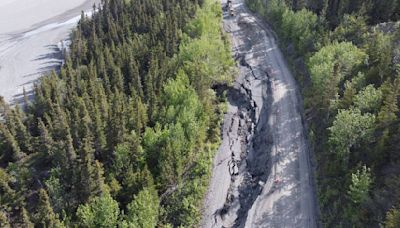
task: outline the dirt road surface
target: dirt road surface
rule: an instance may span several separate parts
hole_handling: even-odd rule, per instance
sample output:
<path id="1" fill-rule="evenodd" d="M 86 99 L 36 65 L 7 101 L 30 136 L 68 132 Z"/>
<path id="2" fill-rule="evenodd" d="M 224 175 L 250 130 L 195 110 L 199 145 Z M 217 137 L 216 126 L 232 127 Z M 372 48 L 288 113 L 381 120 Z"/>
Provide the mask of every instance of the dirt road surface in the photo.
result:
<path id="1" fill-rule="evenodd" d="M 282 54 L 277 45 L 276 37 L 271 29 L 260 19 L 252 14 L 245 6 L 242 0 L 233 0 L 233 6 L 235 15 L 230 17 L 228 9 L 224 11 L 224 29 L 231 34 L 234 55 L 239 64 L 240 73 L 233 86 L 228 92 L 228 111 L 225 117 L 222 132 L 223 141 L 214 159 L 213 172 L 209 189 L 204 204 L 201 227 L 318 227 L 317 218 L 317 205 L 308 145 L 302 114 L 302 101 L 295 81 Z M 239 173 L 232 173 L 232 163 L 238 167 Z M 222 0 L 222 7 L 226 6 L 226 0 Z"/>
<path id="2" fill-rule="evenodd" d="M 67 46 L 70 32 L 76 25 L 80 17 L 82 11 L 90 13 L 94 3 L 100 2 L 100 0 L 0 0 L 0 96 L 4 96 L 5 100 L 11 103 L 18 103 L 23 100 L 23 90 L 25 89 L 28 96 L 32 93 L 31 89 L 33 84 L 39 77 L 48 72 L 59 67 L 63 59 L 61 50 Z"/>

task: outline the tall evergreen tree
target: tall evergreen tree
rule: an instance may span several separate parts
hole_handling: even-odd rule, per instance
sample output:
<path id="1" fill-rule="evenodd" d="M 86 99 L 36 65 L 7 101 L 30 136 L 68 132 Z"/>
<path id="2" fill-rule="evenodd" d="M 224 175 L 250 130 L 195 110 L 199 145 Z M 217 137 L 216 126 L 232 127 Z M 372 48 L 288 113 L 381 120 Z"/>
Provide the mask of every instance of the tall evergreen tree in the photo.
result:
<path id="1" fill-rule="evenodd" d="M 62 225 L 59 220 L 58 217 L 54 212 L 50 204 L 49 198 L 47 193 L 45 189 L 40 189 L 38 193 L 38 201 L 36 205 L 35 213 L 34 217 L 35 219 L 35 223 L 39 225 L 41 227 L 62 227 Z"/>

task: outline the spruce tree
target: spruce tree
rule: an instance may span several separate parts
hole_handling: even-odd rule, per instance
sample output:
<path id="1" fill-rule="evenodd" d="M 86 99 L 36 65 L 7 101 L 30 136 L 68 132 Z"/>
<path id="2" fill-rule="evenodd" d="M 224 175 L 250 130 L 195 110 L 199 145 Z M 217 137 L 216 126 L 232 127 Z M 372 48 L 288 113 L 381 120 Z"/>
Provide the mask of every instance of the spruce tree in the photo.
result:
<path id="1" fill-rule="evenodd" d="M 50 134 L 45 125 L 41 119 L 40 118 L 38 122 L 39 134 L 40 134 L 38 144 L 39 142 L 39 147 L 40 153 L 43 153 L 44 157 L 52 158 L 54 156 L 53 151 L 54 142 Z"/>
<path id="2" fill-rule="evenodd" d="M 3 154 L 2 158 L 3 162 L 14 162 L 19 160 L 20 159 L 25 155 L 21 150 L 19 146 L 17 141 L 10 131 L 0 122 L 0 139 L 2 139 Z"/>
<path id="3" fill-rule="evenodd" d="M 34 224 L 32 223 L 30 218 L 29 215 L 28 211 L 23 207 L 22 207 L 19 212 L 19 217 L 18 226 L 22 228 L 34 228 Z"/>
<path id="4" fill-rule="evenodd" d="M 8 216 L 8 213 L 4 212 L 6 211 L 0 210 L 0 226 L 6 228 L 11 228 Z"/>
<path id="5" fill-rule="evenodd" d="M 90 138 L 84 138 L 82 144 L 81 148 L 79 150 L 79 160 L 78 164 L 79 174 L 77 186 L 78 196 L 79 201 L 84 203 L 90 201 L 88 200 L 92 197 L 92 193 L 97 190 L 95 181 L 94 176 L 95 172 L 94 161 L 94 152 Z"/>
<path id="6" fill-rule="evenodd" d="M 47 193 L 45 189 L 40 189 L 38 193 L 38 201 L 36 205 L 34 217 L 35 224 L 36 224 L 40 227 L 62 227 L 57 215 L 54 212 L 50 204 L 49 198 Z"/>

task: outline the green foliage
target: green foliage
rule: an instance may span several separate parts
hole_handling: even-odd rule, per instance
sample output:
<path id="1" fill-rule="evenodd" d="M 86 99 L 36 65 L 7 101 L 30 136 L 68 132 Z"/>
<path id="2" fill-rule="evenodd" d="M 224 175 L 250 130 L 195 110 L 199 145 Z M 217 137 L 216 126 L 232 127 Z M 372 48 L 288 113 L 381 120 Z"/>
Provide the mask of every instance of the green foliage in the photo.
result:
<path id="1" fill-rule="evenodd" d="M 400 2 L 397 0 L 390 0 L 382 1 L 374 0 L 373 3 L 374 3 L 372 8 L 371 6 L 370 13 L 372 22 L 382 22 L 392 20 L 399 20 L 400 18 L 399 12 L 400 6 Z"/>
<path id="2" fill-rule="evenodd" d="M 331 146 L 333 151 L 336 155 L 339 160 L 343 162 L 344 167 L 347 166 L 350 153 L 350 148 L 357 145 L 362 140 L 366 139 L 370 134 L 375 122 L 375 117 L 371 114 L 362 114 L 360 110 L 356 109 L 349 110 L 340 110 L 335 119 L 333 123 L 332 127 L 328 128 L 330 133 L 329 138 L 329 142 Z"/>
<path id="3" fill-rule="evenodd" d="M 366 54 L 361 50 L 352 44 L 348 42 L 340 43 L 335 42 L 332 44 L 324 47 L 312 56 L 309 61 L 309 67 L 313 82 L 318 89 L 318 91 L 321 91 L 324 85 L 328 81 L 334 77 L 337 77 L 339 81 L 348 76 L 352 73 L 353 69 L 357 67 L 361 64 L 366 60 Z"/>
<path id="4" fill-rule="evenodd" d="M 23 207 L 24 208 L 20 209 L 19 221 L 18 222 L 19 225 L 24 228 L 34 228 L 34 224 L 32 223 L 28 213 L 26 209 Z"/>
<path id="5" fill-rule="evenodd" d="M 114 160 L 112 164 L 113 169 L 113 173 L 117 176 L 123 176 L 127 172 L 131 171 L 131 169 L 135 169 L 142 168 L 145 164 L 145 160 L 144 153 L 143 149 L 141 145 L 141 140 L 134 131 L 130 135 L 126 136 L 126 142 L 120 144 L 116 146 L 114 153 Z"/>
<path id="6" fill-rule="evenodd" d="M 330 105 L 331 99 L 333 99 L 338 92 L 338 87 L 340 82 L 347 77 L 351 76 L 358 67 L 366 61 L 366 54 L 355 46 L 349 42 L 339 43 L 335 42 L 332 44 L 324 47 L 312 56 L 309 60 L 308 64 L 311 76 L 313 91 L 315 102 L 319 107 L 327 109 Z"/>
<path id="7" fill-rule="evenodd" d="M 2 153 L 2 160 L 7 162 L 16 161 L 22 158 L 24 155 L 19 146 L 17 141 L 10 131 L 1 122 L 0 124 L 0 138 L 2 141 L 1 145 Z"/>
<path id="8" fill-rule="evenodd" d="M 398 78 L 393 82 L 395 83 L 384 83 L 382 86 L 382 93 L 385 95 L 383 101 L 383 105 L 381 110 L 378 115 L 378 119 L 380 123 L 384 124 L 388 124 L 397 120 L 397 114 L 399 111 L 400 102 L 399 104 L 397 97 L 400 95 L 400 79 Z"/>
<path id="9" fill-rule="evenodd" d="M 385 224 L 385 228 L 395 228 L 400 226 L 400 211 L 397 209 L 393 208 L 387 212 Z"/>
<path id="10" fill-rule="evenodd" d="M 313 146 L 318 162 L 317 179 L 323 225 L 329 227 L 376 227 L 380 225 L 388 207 L 399 205 L 398 180 L 390 176 L 388 171 L 397 173 L 400 162 L 399 111 L 400 81 L 397 74 L 400 70 L 393 64 L 398 62 L 398 40 L 400 29 L 395 24 L 400 18 L 400 1 L 395 0 L 385 1 L 376 0 L 364 1 L 353 0 L 331 1 L 312 0 L 308 1 L 290 0 L 281 1 L 275 0 L 264 1 L 258 0 L 245 0 L 250 9 L 257 12 L 273 25 L 281 39 L 281 45 L 286 53 L 305 94 L 306 117 L 313 133 Z M 348 171 L 358 169 L 360 162 L 374 168 L 370 172 L 371 176 L 379 176 L 375 184 L 367 189 L 372 193 L 366 202 L 355 205 L 348 197 L 348 186 L 352 181 Z M 391 212 L 395 224 L 397 212 Z M 305 61 L 308 67 L 303 66 Z M 294 45 L 296 52 L 292 51 Z"/>
<path id="11" fill-rule="evenodd" d="M 203 178 L 197 178 L 189 181 L 184 184 L 177 185 L 177 190 L 171 194 L 168 201 L 165 206 L 168 211 L 171 211 L 170 216 L 168 220 L 173 221 L 180 221 L 180 225 L 183 227 L 190 227 L 194 226 L 200 222 L 202 201 L 204 193 L 207 189 L 208 178 L 207 178 L 210 173 L 208 168 L 209 164 L 207 160 L 212 159 L 204 154 L 203 153 L 203 158 L 193 165 L 194 167 L 191 173 L 185 175 L 190 176 L 199 176 Z M 206 151 L 211 154 L 211 151 Z"/>
<path id="12" fill-rule="evenodd" d="M 43 189 L 42 188 L 39 192 L 39 197 L 38 201 L 36 205 L 36 212 L 34 215 L 35 224 L 37 224 L 41 226 L 42 227 L 64 227 L 58 219 L 58 215 L 54 213 L 54 212 L 50 204 L 49 198 L 47 192 Z"/>
<path id="13" fill-rule="evenodd" d="M 181 71 L 175 80 L 171 80 L 165 85 L 164 90 L 163 99 L 166 109 L 160 113 L 160 122 L 163 126 L 155 131 L 148 129 L 145 134 L 144 141 L 145 149 L 148 153 L 148 160 L 154 161 L 154 159 L 158 159 L 158 169 L 153 171 L 159 174 L 160 181 L 166 186 L 178 183 L 183 174 L 189 167 L 194 159 L 194 149 L 196 142 L 204 140 L 205 134 L 205 121 L 201 103 L 194 89 L 189 85 L 189 81 L 186 75 Z"/>
<path id="14" fill-rule="evenodd" d="M 83 15 L 73 35 L 71 47 L 59 74 L 52 73 L 35 85 L 33 102 L 28 103 L 25 113 L 18 108 L 12 109 L 0 98 L 0 156 L 1 204 L 2 218 L 11 225 L 22 218 L 31 218 L 35 225 L 62 226 L 58 219 L 58 213 L 67 227 L 76 224 L 85 227 L 111 227 L 120 226 L 137 227 L 139 223 L 151 228 L 156 225 L 194 227 L 199 220 L 201 203 L 207 184 L 211 165 L 212 143 L 218 142 L 221 112 L 219 101 L 211 87 L 216 83 L 227 83 L 231 81 L 234 64 L 229 43 L 220 26 L 222 15 L 220 4 L 213 0 L 129 1 L 107 0 L 96 6 L 90 19 Z M 40 210 L 30 205 L 32 198 L 40 192 Z M 125 217 L 121 211 L 126 209 L 132 217 Z M 23 207 L 27 210 L 23 213 L 13 209 Z"/>
<path id="15" fill-rule="evenodd" d="M 184 37 L 183 41 L 180 46 L 180 50 L 178 58 L 183 67 L 182 68 L 189 78 L 200 97 L 207 97 L 207 92 L 212 84 L 232 81 L 232 76 L 229 70 L 234 64 L 233 59 L 232 61 L 230 46 L 226 39 L 221 39 L 221 29 L 220 22 L 222 18 L 222 14 L 220 5 L 218 2 L 207 0 L 203 8 L 198 10 L 197 17 L 186 26 L 187 34 L 191 37 Z"/>
<path id="16" fill-rule="evenodd" d="M 377 30 L 375 30 L 370 36 L 368 40 L 367 50 L 369 55 L 369 70 L 367 76 L 367 78 L 370 82 L 378 84 L 379 83 L 383 83 L 392 73 L 392 55 L 393 47 L 392 40 L 391 36 L 385 34 Z"/>
<path id="17" fill-rule="evenodd" d="M 362 45 L 367 41 L 368 29 L 366 22 L 363 16 L 355 15 L 351 15 L 345 14 L 343 17 L 342 21 L 338 27 L 336 27 L 336 28 L 332 34 L 332 40 L 336 40 L 340 42 L 350 41 L 357 46 L 361 46 Z"/>
<path id="18" fill-rule="evenodd" d="M 159 204 L 160 204 L 157 193 L 153 187 L 148 187 L 150 188 L 145 188 L 137 194 L 132 202 L 128 206 L 128 211 L 126 215 L 127 226 L 130 227 L 150 228 L 158 226 L 157 225 L 159 213 Z"/>
<path id="19" fill-rule="evenodd" d="M 83 205 L 79 206 L 77 213 L 78 219 L 81 226 L 86 227 L 115 227 L 117 224 L 120 212 L 118 205 L 118 202 L 113 199 L 109 194 L 105 194 L 101 196 L 94 198 L 90 203 Z"/>
<path id="20" fill-rule="evenodd" d="M 342 1 L 309 1 L 307 5 L 309 8 L 317 11 L 322 13 L 322 16 L 326 18 L 332 27 L 337 26 L 346 14 L 352 14 L 365 16 L 370 24 L 376 24 L 381 22 L 394 21 L 399 20 L 399 16 L 398 11 L 400 4 L 397 0 L 389 0 L 385 1 L 375 0 L 366 1 L 348 0 L 344 0 Z"/>
<path id="21" fill-rule="evenodd" d="M 1 227 L 3 227 L 7 228 L 11 227 L 10 224 L 7 214 L 8 213 L 3 212 L 5 211 L 0 211 L 0 223 Z"/>
<path id="22" fill-rule="evenodd" d="M 165 112 L 160 113 L 161 119 L 163 124 L 167 124 L 182 123 L 186 131 L 185 133 L 191 141 L 193 140 L 193 136 L 189 136 L 196 133 L 192 131 L 197 131 L 198 126 L 194 125 L 201 125 L 201 122 L 195 123 L 202 118 L 203 113 L 202 106 L 198 97 L 195 90 L 190 86 L 188 78 L 184 72 L 179 71 L 177 77 L 173 80 L 169 80 L 164 87 L 163 100 L 166 108 Z"/>
<path id="23" fill-rule="evenodd" d="M 65 205 L 65 201 L 63 188 L 60 182 L 59 176 L 59 172 L 61 172 L 57 169 L 53 169 L 52 171 L 51 169 L 51 176 L 45 182 L 48 191 L 50 196 L 50 200 L 53 208 L 56 212 L 61 212 Z"/>
<path id="24" fill-rule="evenodd" d="M 12 189 L 10 185 L 12 180 L 12 178 L 4 169 L 0 168 L 0 192 L 2 193 L 0 197 L 0 201 L 1 209 L 7 209 L 8 205 L 14 201 L 15 194 L 15 190 Z"/>
<path id="25" fill-rule="evenodd" d="M 372 181 L 371 172 L 369 168 L 368 168 L 364 165 L 361 170 L 362 171 L 358 170 L 350 176 L 352 181 L 349 187 L 349 189 L 348 194 L 353 203 L 358 204 L 365 202 L 368 197 L 369 192 Z"/>
<path id="26" fill-rule="evenodd" d="M 315 38 L 315 31 L 317 27 L 317 16 L 310 11 L 303 9 L 301 11 L 295 12 L 286 8 L 282 16 L 281 27 L 282 28 L 281 32 L 284 38 L 289 41 L 293 42 L 296 48 L 299 53 L 304 52 L 313 48 L 313 41 Z"/>
<path id="27" fill-rule="evenodd" d="M 354 173 L 351 174 L 351 183 L 347 192 L 347 196 L 349 197 L 351 203 L 348 204 L 344 214 L 345 220 L 342 224 L 347 224 L 355 226 L 362 226 L 364 220 L 366 220 L 365 215 L 363 212 L 367 206 L 367 202 L 370 200 L 369 193 L 371 189 L 371 185 L 373 181 L 371 175 L 371 170 L 364 165 Z"/>
<path id="28" fill-rule="evenodd" d="M 286 39 L 286 42 L 293 43 L 298 53 L 303 53 L 313 49 L 315 44 L 315 40 L 316 32 L 318 24 L 318 19 L 317 15 L 306 9 L 302 9 L 299 11 L 295 11 L 289 8 L 284 1 L 274 0 L 267 1 L 266 6 L 263 1 L 257 0 L 247 0 L 249 6 L 252 10 L 257 11 L 263 16 L 269 19 L 273 24 L 280 34 L 282 38 Z"/>
<path id="29" fill-rule="evenodd" d="M 264 6 L 262 1 L 260 0 L 246 0 L 247 7 L 251 10 L 253 11 L 262 10 L 264 9 Z M 262 14 L 261 12 L 261 15 L 265 15 L 264 11 Z"/>
<path id="30" fill-rule="evenodd" d="M 177 208 L 184 209 L 188 203 L 192 209 L 198 210 L 196 204 L 200 201 L 202 197 L 193 197 L 196 195 L 202 195 L 205 189 L 194 189 L 189 194 L 185 189 L 193 183 L 201 183 L 205 186 L 202 181 L 204 173 L 192 174 L 197 163 L 203 161 L 201 147 L 206 135 L 206 114 L 202 108 L 201 103 L 194 89 L 190 86 L 188 78 L 183 71 L 180 71 L 175 79 L 170 81 L 165 85 L 163 99 L 166 109 L 160 113 L 160 123 L 165 124 L 162 126 L 158 125 L 154 130 L 147 128 L 144 138 L 144 145 L 145 151 L 149 153 L 147 156 L 149 162 L 153 161 L 157 158 L 157 169 L 153 168 L 153 172 L 158 176 L 159 182 L 164 186 L 171 186 L 164 191 L 171 194 L 167 208 L 168 214 L 168 220 L 173 221 L 174 224 L 179 224 L 187 226 L 194 226 L 198 221 L 200 214 L 187 213 L 185 210 L 177 210 Z M 185 180 L 191 175 L 200 178 L 192 179 L 189 183 Z M 208 169 L 206 164 L 202 169 Z"/>
<path id="31" fill-rule="evenodd" d="M 377 89 L 372 85 L 368 85 L 354 97 L 354 101 L 355 107 L 362 111 L 363 112 L 368 112 L 375 113 L 379 110 L 382 103 L 382 99 L 383 95 L 381 90 Z"/>
<path id="32" fill-rule="evenodd" d="M 159 179 L 161 183 L 165 186 L 170 186 L 178 183 L 182 181 L 182 176 L 190 163 L 191 157 L 190 158 L 191 152 L 190 147 L 186 149 L 185 145 L 187 145 L 185 137 L 183 128 L 181 124 L 177 123 L 176 125 L 169 126 L 166 130 L 166 137 L 161 152 L 160 150 L 159 165 L 159 172 L 160 174 Z"/>

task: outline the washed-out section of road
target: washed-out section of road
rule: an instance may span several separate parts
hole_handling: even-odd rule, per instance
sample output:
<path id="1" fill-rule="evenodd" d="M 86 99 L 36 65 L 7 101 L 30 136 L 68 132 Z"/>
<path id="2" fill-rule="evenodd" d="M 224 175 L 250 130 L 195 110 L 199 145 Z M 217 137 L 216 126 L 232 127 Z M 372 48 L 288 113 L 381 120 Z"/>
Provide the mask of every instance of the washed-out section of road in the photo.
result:
<path id="1" fill-rule="evenodd" d="M 69 35 L 79 20 L 82 11 L 91 13 L 93 4 L 101 2 L 99 0 L 0 0 L 0 94 L 6 101 L 14 104 L 22 101 L 24 88 L 28 97 L 32 92 L 32 87 L 39 77 L 59 67 L 63 61 L 62 50 L 68 43 Z"/>
<path id="2" fill-rule="evenodd" d="M 242 0 L 234 0 L 232 4 L 234 15 L 230 9 L 225 8 L 224 15 L 224 27 L 227 33 L 231 34 L 234 55 L 238 63 L 240 72 L 232 88 L 228 89 L 228 111 L 225 117 L 222 132 L 222 143 L 214 159 L 213 172 L 208 192 L 204 204 L 203 218 L 201 222 L 201 227 L 318 227 L 317 220 L 317 205 L 308 145 L 302 114 L 302 101 L 296 83 L 278 46 L 273 32 L 262 20 L 255 16 L 247 9 Z M 230 172 L 231 165 L 236 163 L 239 173 Z M 227 2 L 223 0 L 221 5 L 226 6 Z"/>

